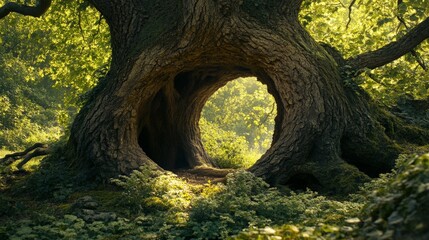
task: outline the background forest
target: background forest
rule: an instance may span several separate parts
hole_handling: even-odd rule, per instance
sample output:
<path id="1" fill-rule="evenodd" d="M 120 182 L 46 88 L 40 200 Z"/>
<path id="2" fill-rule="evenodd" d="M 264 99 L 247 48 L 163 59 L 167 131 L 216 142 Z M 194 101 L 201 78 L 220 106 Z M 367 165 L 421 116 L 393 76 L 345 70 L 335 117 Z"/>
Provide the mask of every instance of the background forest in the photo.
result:
<path id="1" fill-rule="evenodd" d="M 0 217 L 18 213 L 20 220 L 25 219 L 30 207 L 44 212 L 31 221 L 14 226 L 5 218 L 6 224 L 0 228 L 0 235 L 12 239 L 73 239 L 77 238 L 110 239 L 155 239 L 159 238 L 184 239 L 190 236 L 201 239 L 225 238 L 234 235 L 240 239 L 252 239 L 258 236 L 262 239 L 317 239 L 353 237 L 359 238 L 390 239 L 400 231 L 416 231 L 415 239 L 424 239 L 428 234 L 427 218 L 429 181 L 429 155 L 418 158 L 414 157 L 428 150 L 424 147 L 409 146 L 405 154 L 400 156 L 397 169 L 366 185 L 356 195 L 331 199 L 310 191 L 292 192 L 288 189 L 274 189 L 248 173 L 240 171 L 229 176 L 226 185 L 209 183 L 203 186 L 188 186 L 176 176 L 150 172 L 143 168 L 130 176 L 113 180 L 123 191 L 103 191 L 77 192 L 74 184 L 69 182 L 51 188 L 35 180 L 41 198 L 51 196 L 56 202 L 52 213 L 47 210 L 47 203 L 36 203 L 26 208 L 19 205 L 19 200 L 0 197 Z M 0 21 L 0 157 L 12 151 L 21 150 L 37 142 L 52 143 L 67 139 L 70 124 L 84 102 L 91 98 L 91 92 L 108 71 L 111 58 L 108 27 L 101 15 L 86 2 L 80 1 L 57 1 L 43 17 L 36 19 L 13 14 Z M 209 99 L 201 115 L 200 124 L 204 147 L 221 168 L 248 168 L 270 147 L 276 110 L 275 102 L 265 86 L 252 77 L 237 79 L 228 83 Z M 326 43 L 351 56 L 378 48 L 401 37 L 410 29 L 429 16 L 429 0 L 394 1 L 390 0 L 341 0 L 337 1 L 309 0 L 304 2 L 301 22 L 317 41 Z M 407 121 L 429 127 L 429 42 L 425 41 L 411 53 L 384 67 L 367 71 L 349 83 L 365 89 L 377 103 L 395 111 Z M 101 209 L 94 207 L 94 214 L 74 213 L 70 201 L 76 201 L 80 204 L 102 205 Z M 26 168 L 32 172 L 38 168 L 39 158 Z M 1 166 L 1 174 L 8 174 L 16 169 Z M 6 190 L 8 180 L 1 177 L 0 187 Z M 119 208 L 115 214 L 110 212 L 112 208 Z M 52 178 L 64 173 L 56 172 Z M 411 189 L 417 193 L 409 196 Z M 7 1 L 0 0 L 1 6 Z"/>

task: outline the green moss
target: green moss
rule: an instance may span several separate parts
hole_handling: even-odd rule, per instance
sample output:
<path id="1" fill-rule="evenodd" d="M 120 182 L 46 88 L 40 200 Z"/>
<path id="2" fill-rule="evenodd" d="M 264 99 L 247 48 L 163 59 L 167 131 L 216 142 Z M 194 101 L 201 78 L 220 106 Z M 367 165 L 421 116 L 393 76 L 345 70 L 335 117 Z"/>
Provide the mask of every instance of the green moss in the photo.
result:
<path id="1" fill-rule="evenodd" d="M 318 180 L 320 184 L 320 189 L 314 189 L 321 193 L 331 195 L 344 196 L 351 193 L 357 192 L 360 186 L 362 186 L 364 182 L 369 182 L 370 178 L 366 175 L 362 173 L 359 169 L 345 162 L 337 161 L 330 162 L 325 162 L 311 163 L 305 164 L 302 168 L 303 172 L 314 176 Z"/>
<path id="2" fill-rule="evenodd" d="M 351 193 L 356 192 L 363 183 L 370 181 L 370 178 L 357 169 L 357 168 L 346 163 L 341 163 L 332 167 L 327 169 L 325 175 L 324 173 L 325 178 L 325 182 L 326 188 L 336 194 L 344 195 Z"/>
<path id="3" fill-rule="evenodd" d="M 97 190 L 85 191 L 81 192 L 77 192 L 70 197 L 70 201 L 74 201 L 82 197 L 86 196 L 90 196 L 100 205 L 99 208 L 100 211 L 105 211 L 114 208 L 118 207 L 118 203 L 122 198 L 122 191 L 121 191 L 114 189 L 108 189 L 105 185 L 104 187 L 102 187 L 106 189 Z"/>
<path id="4" fill-rule="evenodd" d="M 429 130 L 423 127 L 416 124 L 410 124 L 406 122 L 389 112 L 385 110 L 381 110 L 377 115 L 377 118 L 385 129 L 386 135 L 395 140 L 403 143 L 405 142 L 423 145 L 429 142 Z"/>

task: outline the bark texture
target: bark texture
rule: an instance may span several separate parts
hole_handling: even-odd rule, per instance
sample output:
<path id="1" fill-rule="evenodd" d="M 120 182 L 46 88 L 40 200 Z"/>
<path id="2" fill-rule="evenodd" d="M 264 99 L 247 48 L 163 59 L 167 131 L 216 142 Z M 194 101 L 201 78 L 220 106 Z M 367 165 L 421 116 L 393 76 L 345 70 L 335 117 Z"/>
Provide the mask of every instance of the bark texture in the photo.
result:
<path id="1" fill-rule="evenodd" d="M 346 86 L 340 73 L 340 64 L 305 31 L 298 21 L 298 14 L 301 0 L 207 0 L 159 1 L 91 0 L 107 19 L 112 35 L 113 60 L 110 72 L 93 93 L 93 97 L 80 112 L 73 125 L 69 145 L 76 155 L 77 163 L 93 168 L 98 177 L 106 178 L 128 173 L 144 164 L 167 170 L 208 166 L 213 166 L 201 143 L 198 122 L 201 111 L 207 99 L 220 87 L 239 76 L 256 76 L 276 99 L 278 115 L 276 119 L 272 146 L 250 170 L 273 184 L 288 184 L 292 186 L 310 186 L 316 189 L 334 192 L 348 192 L 356 190 L 357 184 L 366 181 L 372 176 L 390 169 L 399 149 L 385 133 L 385 129 L 376 116 L 377 112 L 364 92 Z"/>

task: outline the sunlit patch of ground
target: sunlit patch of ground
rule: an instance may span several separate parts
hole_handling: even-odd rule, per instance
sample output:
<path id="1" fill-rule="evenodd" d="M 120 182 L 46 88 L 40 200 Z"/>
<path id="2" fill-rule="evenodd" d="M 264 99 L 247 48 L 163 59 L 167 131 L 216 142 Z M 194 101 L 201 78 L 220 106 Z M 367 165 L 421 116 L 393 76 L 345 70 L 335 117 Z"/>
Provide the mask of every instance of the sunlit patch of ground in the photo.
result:
<path id="1" fill-rule="evenodd" d="M 11 151 L 3 149 L 0 149 L 0 160 L 2 157 L 3 159 L 5 155 L 12 153 Z"/>
<path id="2" fill-rule="evenodd" d="M 224 182 L 226 178 L 227 177 L 225 176 L 238 170 L 234 169 L 219 169 L 206 167 L 204 168 L 198 168 L 186 170 L 180 170 L 173 172 L 180 178 L 191 184 L 200 184 L 200 185 L 208 183 L 213 183 Z"/>

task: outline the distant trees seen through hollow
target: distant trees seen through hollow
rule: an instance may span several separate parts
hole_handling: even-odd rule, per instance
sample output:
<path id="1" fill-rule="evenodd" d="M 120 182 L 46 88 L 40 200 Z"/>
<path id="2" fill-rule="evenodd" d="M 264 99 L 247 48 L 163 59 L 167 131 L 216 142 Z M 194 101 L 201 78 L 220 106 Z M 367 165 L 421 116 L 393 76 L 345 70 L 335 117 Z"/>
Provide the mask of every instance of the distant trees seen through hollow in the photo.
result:
<path id="1" fill-rule="evenodd" d="M 268 93 L 267 87 L 258 81 L 256 77 L 248 77 L 233 79 L 213 94 L 206 103 L 202 111 L 200 122 L 200 126 L 203 144 L 209 156 L 214 159 L 220 167 L 249 167 L 261 157 L 271 145 L 274 128 L 274 119 L 276 115 L 276 104 L 273 96 Z"/>

